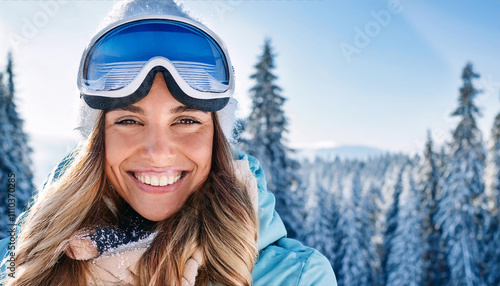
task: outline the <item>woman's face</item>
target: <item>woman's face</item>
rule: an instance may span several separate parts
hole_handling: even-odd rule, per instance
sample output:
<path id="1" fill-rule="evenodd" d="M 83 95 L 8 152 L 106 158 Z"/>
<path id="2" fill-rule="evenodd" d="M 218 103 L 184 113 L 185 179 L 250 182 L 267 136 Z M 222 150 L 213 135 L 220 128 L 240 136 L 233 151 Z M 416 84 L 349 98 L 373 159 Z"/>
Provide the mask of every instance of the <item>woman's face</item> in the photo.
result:
<path id="1" fill-rule="evenodd" d="M 190 195 L 204 183 L 208 176 L 211 166 L 212 151 L 214 128 L 211 113 L 201 111 L 188 108 L 173 98 L 166 85 L 163 76 L 158 72 L 148 95 L 138 102 L 126 107 L 110 111 L 106 114 L 105 123 L 105 171 L 109 180 L 118 193 L 139 213 L 147 219 L 155 221 L 165 220 L 179 210 Z"/>

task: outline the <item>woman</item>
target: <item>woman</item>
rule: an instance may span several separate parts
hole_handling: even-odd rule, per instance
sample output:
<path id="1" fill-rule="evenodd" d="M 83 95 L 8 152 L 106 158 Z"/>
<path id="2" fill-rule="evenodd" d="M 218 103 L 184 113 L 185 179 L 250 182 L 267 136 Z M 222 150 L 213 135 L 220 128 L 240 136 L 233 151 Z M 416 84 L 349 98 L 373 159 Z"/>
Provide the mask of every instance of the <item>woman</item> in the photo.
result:
<path id="1" fill-rule="evenodd" d="M 66 170 L 41 191 L 25 218 L 17 241 L 16 274 L 6 280 L 7 285 L 204 285 L 210 283 L 229 285 L 335 285 L 335 279 L 328 261 L 319 253 L 287 237 L 282 222 L 274 211 L 274 198 L 265 188 L 265 180 L 256 160 L 243 154 L 233 155 L 224 134 L 231 134 L 220 121 L 229 119 L 234 106 L 232 96 L 234 80 L 228 54 L 222 41 L 210 30 L 176 10 L 162 15 L 147 14 L 123 19 L 107 27 L 92 40 L 82 58 L 79 74 L 79 86 L 84 102 L 82 132 L 88 136 Z"/>

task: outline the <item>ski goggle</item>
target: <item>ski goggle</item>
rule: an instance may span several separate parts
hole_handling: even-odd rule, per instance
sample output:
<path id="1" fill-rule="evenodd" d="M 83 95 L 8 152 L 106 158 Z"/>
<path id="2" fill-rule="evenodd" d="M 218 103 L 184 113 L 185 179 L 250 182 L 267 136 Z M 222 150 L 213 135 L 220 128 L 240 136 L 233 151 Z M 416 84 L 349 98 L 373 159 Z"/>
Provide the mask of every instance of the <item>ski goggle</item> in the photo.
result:
<path id="1" fill-rule="evenodd" d="M 228 102 L 234 91 L 234 75 L 227 50 L 221 39 L 214 33 L 198 23 L 184 18 L 164 15 L 145 15 L 118 22 L 107 27 L 94 37 L 82 56 L 78 77 L 78 86 L 82 97 L 91 108 L 105 110 L 115 109 L 135 103 L 148 94 L 157 72 L 161 72 L 172 95 L 175 99 L 187 106 L 209 112 L 214 112 L 223 108 Z"/>

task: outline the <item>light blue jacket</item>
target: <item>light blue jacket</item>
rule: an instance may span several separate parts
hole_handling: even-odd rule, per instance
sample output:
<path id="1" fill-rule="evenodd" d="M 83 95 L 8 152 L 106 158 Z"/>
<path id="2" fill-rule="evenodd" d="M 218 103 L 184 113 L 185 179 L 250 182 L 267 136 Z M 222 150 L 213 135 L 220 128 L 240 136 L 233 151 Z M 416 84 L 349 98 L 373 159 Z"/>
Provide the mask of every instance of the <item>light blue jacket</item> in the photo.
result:
<path id="1" fill-rule="evenodd" d="M 237 153 L 238 159 L 248 160 L 250 168 L 257 180 L 259 211 L 258 213 L 260 224 L 258 244 L 259 252 L 259 256 L 252 273 L 253 284 L 257 286 L 289 286 L 308 285 L 335 286 L 337 285 L 335 276 L 329 261 L 318 251 L 303 245 L 294 239 L 286 238 L 286 230 L 282 221 L 275 210 L 275 199 L 273 194 L 267 190 L 267 186 L 264 173 L 258 161 L 253 157 L 243 153 Z M 7 238 L 0 241 L 0 254 L 2 258 L 8 255 L 7 251 L 9 240 Z M 2 273 L 5 273 L 5 269 L 2 265 Z"/>

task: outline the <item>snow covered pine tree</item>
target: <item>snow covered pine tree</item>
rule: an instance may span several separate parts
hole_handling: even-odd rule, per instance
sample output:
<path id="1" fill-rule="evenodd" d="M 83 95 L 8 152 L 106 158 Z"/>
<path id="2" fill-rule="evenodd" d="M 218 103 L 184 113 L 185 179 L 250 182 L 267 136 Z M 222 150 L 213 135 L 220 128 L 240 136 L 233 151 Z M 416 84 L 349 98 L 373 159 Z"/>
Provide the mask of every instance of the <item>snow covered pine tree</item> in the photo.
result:
<path id="1" fill-rule="evenodd" d="M 413 173 L 414 166 L 410 163 L 403 169 L 401 185 L 402 183 L 400 198 L 397 200 L 399 204 L 399 212 L 397 216 L 397 223 L 396 228 L 392 235 L 390 250 L 387 258 L 386 269 L 391 270 L 386 273 L 387 281 L 385 285 L 390 286 L 397 286 L 401 285 L 414 286 L 422 286 L 423 264 L 422 218 L 420 211 L 419 213 L 420 201 L 414 182 Z"/>
<path id="2" fill-rule="evenodd" d="M 486 247 L 485 256 L 486 283 L 489 285 L 500 285 L 500 261 L 500 176 L 500 112 L 495 118 L 491 134 L 490 146 L 485 171 L 485 194 L 487 195 L 489 210 L 489 219 L 486 223 L 485 238 Z"/>
<path id="3" fill-rule="evenodd" d="M 481 243 L 478 239 L 479 225 L 477 221 L 477 214 L 481 212 L 480 207 L 476 202 L 482 199 L 484 192 L 483 176 L 484 168 L 484 152 L 481 133 L 476 124 L 476 116 L 480 115 L 479 109 L 474 103 L 474 99 L 479 92 L 473 85 L 473 79 L 480 77 L 473 70 L 472 64 L 468 63 L 463 70 L 462 75 L 463 85 L 460 89 L 459 105 L 452 115 L 462 118 L 453 133 L 453 137 L 450 147 L 450 160 L 444 175 L 441 197 L 436 217 L 436 221 L 441 231 L 444 240 L 447 263 L 450 273 L 448 285 L 463 285 L 472 286 L 485 285 L 480 272 L 479 264 L 481 260 L 480 249 Z"/>
<path id="4" fill-rule="evenodd" d="M 343 231 L 338 252 L 338 258 L 335 264 L 335 269 L 337 276 L 338 285 L 351 285 L 355 286 L 374 285 L 376 280 L 373 265 L 373 258 L 375 250 L 369 239 L 372 238 L 365 235 L 368 229 L 364 228 L 370 226 L 364 221 L 369 219 L 368 210 L 363 208 L 362 185 L 360 178 L 360 171 L 363 167 L 364 163 L 359 163 L 350 177 L 349 183 L 345 188 L 343 192 L 343 198 L 338 225 L 339 230 Z"/>
<path id="5" fill-rule="evenodd" d="M 266 40 L 263 53 L 255 67 L 258 71 L 250 77 L 256 81 L 250 91 L 253 99 L 252 112 L 244 123 L 244 130 L 240 141 L 239 148 L 260 160 L 266 176 L 268 188 L 276 196 L 276 209 L 285 224 L 289 237 L 298 238 L 303 225 L 302 189 L 297 171 L 299 163 L 289 157 L 290 150 L 284 143 L 284 136 L 287 131 L 287 120 L 283 108 L 285 98 L 278 93 L 282 90 L 275 83 L 277 76 L 273 74 L 274 64 L 274 55 L 272 51 L 270 40 Z"/>
<path id="6" fill-rule="evenodd" d="M 14 84 L 13 65 L 12 55 L 9 52 L 6 73 L 7 77 L 4 83 L 3 73 L 0 73 L 0 191 L 0 228 L 0 238 L 7 237 L 7 223 L 13 223 L 10 220 L 8 203 L 8 179 L 12 177 L 12 173 L 15 177 L 15 203 L 16 217 L 21 213 L 28 202 L 34 188 L 32 180 L 33 176 L 31 169 L 31 161 L 30 156 L 32 151 L 27 142 L 29 140 L 23 130 L 23 120 L 19 117 L 14 100 L 15 88 Z"/>
<path id="7" fill-rule="evenodd" d="M 339 209 L 338 202 L 340 201 L 335 189 L 338 182 L 337 178 L 331 174 L 335 172 L 335 167 L 332 167 L 332 163 L 325 162 L 320 158 L 316 158 L 312 163 L 307 160 L 302 161 L 300 171 L 302 179 L 303 185 L 308 187 L 304 189 L 306 198 L 305 209 L 306 209 L 303 236 L 301 240 L 305 242 L 308 246 L 315 248 L 327 257 L 332 265 L 334 265 L 335 257 L 335 250 L 339 241 L 335 239 L 335 231 L 340 229 L 337 226 L 339 214 Z"/>
<path id="8" fill-rule="evenodd" d="M 440 172 L 436 162 L 436 156 L 433 150 L 433 143 L 430 131 L 429 130 L 424 152 L 424 157 L 420 165 L 417 183 L 420 195 L 421 204 L 420 211 L 422 212 L 423 242 L 424 243 L 423 250 L 423 285 L 432 286 L 442 286 L 446 278 L 446 264 L 444 255 L 440 249 L 441 241 L 441 235 L 436 225 L 436 216 L 438 200 L 438 195 L 440 176 Z"/>
<path id="9" fill-rule="evenodd" d="M 389 258 L 391 254 L 393 247 L 397 229 L 398 229 L 398 218 L 400 214 L 400 198 L 403 188 L 402 181 L 405 164 L 398 169 L 394 170 L 397 174 L 395 183 L 392 195 L 392 201 L 390 206 L 386 214 L 386 224 L 383 235 L 383 241 L 381 257 L 382 277 L 380 277 L 379 285 L 386 285 L 390 274 L 394 270 L 395 266 L 389 262 Z"/>

